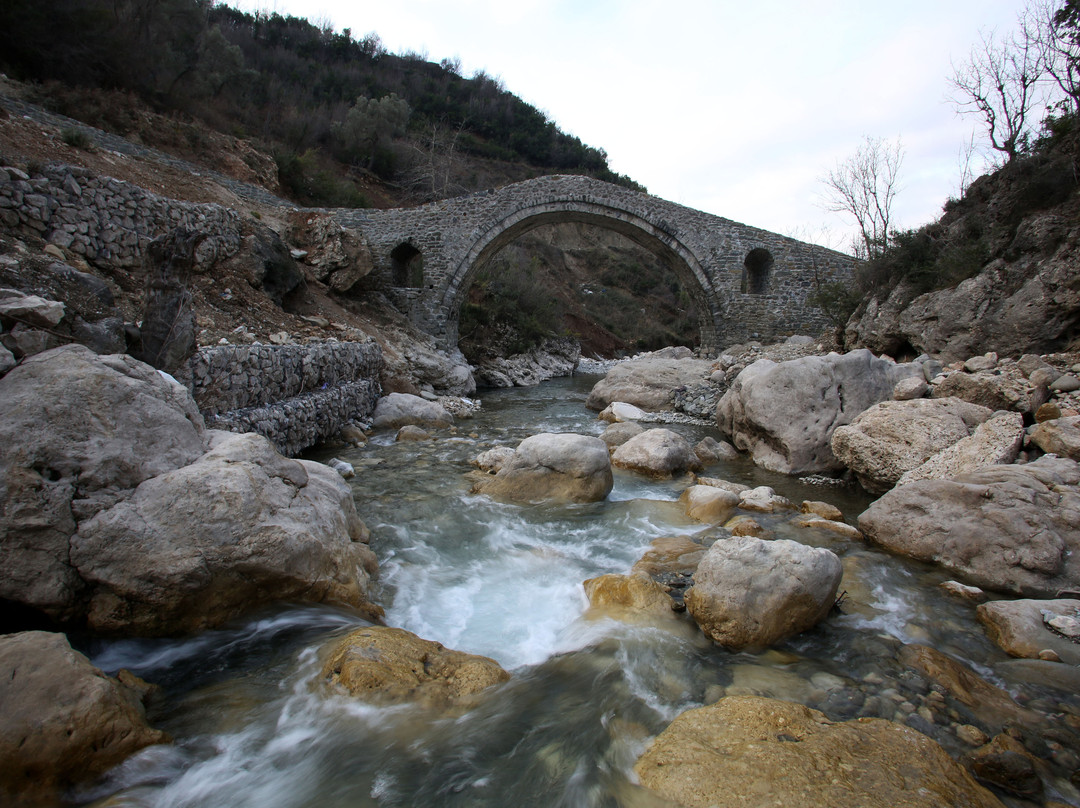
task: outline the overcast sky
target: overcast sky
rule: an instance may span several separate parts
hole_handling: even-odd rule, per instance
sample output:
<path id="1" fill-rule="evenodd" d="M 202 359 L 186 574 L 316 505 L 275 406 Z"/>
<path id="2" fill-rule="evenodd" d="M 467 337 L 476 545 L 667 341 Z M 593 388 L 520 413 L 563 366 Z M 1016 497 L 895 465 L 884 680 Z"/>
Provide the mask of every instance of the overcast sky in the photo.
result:
<path id="1" fill-rule="evenodd" d="M 853 153 L 867 135 L 902 140 L 905 152 L 894 220 L 901 227 L 914 227 L 936 218 L 945 199 L 959 192 L 960 152 L 976 121 L 958 117 L 947 98 L 951 62 L 963 60 L 982 29 L 1011 29 L 1022 0 L 564 0 L 229 0 L 244 10 L 276 11 L 350 30 L 355 38 L 376 32 L 390 52 L 424 52 L 431 61 L 459 58 L 464 76 L 480 70 L 501 78 L 506 88 L 547 113 L 562 129 L 607 152 L 611 168 L 643 184 L 655 196 L 787 235 L 817 234 L 817 239 L 846 249 L 853 231 L 852 222 L 823 210 L 821 176 L 838 161 Z"/>

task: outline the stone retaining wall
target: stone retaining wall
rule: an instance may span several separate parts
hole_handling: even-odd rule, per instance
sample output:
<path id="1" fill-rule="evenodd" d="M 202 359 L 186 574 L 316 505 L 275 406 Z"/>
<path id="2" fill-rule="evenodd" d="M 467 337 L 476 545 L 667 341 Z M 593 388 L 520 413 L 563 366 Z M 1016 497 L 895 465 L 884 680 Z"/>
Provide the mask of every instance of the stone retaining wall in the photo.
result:
<path id="1" fill-rule="evenodd" d="M 9 227 L 36 231 L 47 241 L 78 253 L 96 265 L 128 268 L 141 266 L 146 248 L 150 241 L 181 225 L 208 235 L 196 251 L 196 268 L 209 268 L 216 260 L 235 254 L 241 246 L 240 217 L 236 211 L 214 204 L 189 203 L 157 195 L 133 184 L 94 174 L 87 169 L 66 165 L 51 165 L 32 177 L 18 169 L 9 167 L 0 168 L 0 222 Z"/>
<path id="2" fill-rule="evenodd" d="M 283 454 L 293 455 L 333 435 L 350 421 L 367 419 L 373 411 L 381 390 L 379 379 L 383 364 L 382 351 L 374 341 L 342 343 L 331 342 L 302 345 L 213 346 L 200 349 L 175 375 L 191 391 L 209 427 L 239 432 L 256 432 L 269 438 Z"/>

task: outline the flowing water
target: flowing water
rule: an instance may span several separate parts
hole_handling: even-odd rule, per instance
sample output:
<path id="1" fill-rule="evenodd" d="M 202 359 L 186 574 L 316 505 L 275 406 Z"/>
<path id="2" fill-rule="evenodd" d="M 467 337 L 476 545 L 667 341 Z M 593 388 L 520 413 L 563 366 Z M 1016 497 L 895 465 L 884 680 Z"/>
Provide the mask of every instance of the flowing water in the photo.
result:
<path id="1" fill-rule="evenodd" d="M 512 673 L 511 681 L 486 691 L 472 710 L 440 711 L 411 706 L 374 707 L 328 690 L 319 682 L 320 658 L 336 639 L 365 622 L 346 611 L 328 607 L 283 605 L 237 624 L 184 640 L 127 640 L 89 645 L 92 661 L 111 673 L 125 667 L 163 688 L 150 718 L 174 736 L 176 744 L 150 748 L 126 762 L 99 790 L 81 796 L 99 806 L 302 808 L 425 806 L 667 806 L 635 783 L 631 766 L 649 741 L 682 711 L 733 693 L 753 693 L 799 701 L 839 719 L 870 715 L 906 721 L 959 752 L 949 722 L 918 710 L 930 689 L 894 660 L 900 643 L 923 642 L 965 660 L 985 674 L 1003 657 L 974 622 L 972 607 L 945 596 L 937 587 L 945 574 L 828 534 L 789 528 L 781 517 L 760 517 L 776 535 L 832 548 L 844 562 L 845 613 L 764 653 L 729 653 L 712 646 L 686 616 L 657 623 L 626 622 L 588 611 L 582 581 L 607 572 L 626 573 L 655 537 L 702 532 L 674 502 L 689 480 L 656 481 L 617 472 L 614 491 L 606 502 L 584 505 L 509 505 L 470 494 L 470 462 L 480 451 L 543 431 L 599 434 L 604 426 L 583 405 L 594 378 L 582 377 L 486 394 L 481 413 L 433 441 L 395 444 L 391 434 L 339 455 L 356 465 L 355 497 L 381 565 L 376 599 L 386 607 L 386 622 L 458 650 L 491 656 Z M 819 499 L 838 505 L 851 522 L 870 500 L 858 491 L 771 475 L 742 460 L 709 468 L 708 475 L 773 488 L 794 500 Z M 716 431 L 702 426 L 678 425 L 692 442 Z"/>

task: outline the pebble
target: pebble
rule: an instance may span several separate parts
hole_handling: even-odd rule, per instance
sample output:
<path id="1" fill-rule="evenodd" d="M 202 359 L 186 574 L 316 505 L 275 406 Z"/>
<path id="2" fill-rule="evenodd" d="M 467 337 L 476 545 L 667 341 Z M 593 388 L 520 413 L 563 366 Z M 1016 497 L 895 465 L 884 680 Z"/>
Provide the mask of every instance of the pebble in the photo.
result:
<path id="1" fill-rule="evenodd" d="M 989 740 L 989 736 L 976 726 L 968 724 L 956 726 L 955 730 L 957 737 L 966 744 L 973 747 L 979 747 L 985 745 Z"/>

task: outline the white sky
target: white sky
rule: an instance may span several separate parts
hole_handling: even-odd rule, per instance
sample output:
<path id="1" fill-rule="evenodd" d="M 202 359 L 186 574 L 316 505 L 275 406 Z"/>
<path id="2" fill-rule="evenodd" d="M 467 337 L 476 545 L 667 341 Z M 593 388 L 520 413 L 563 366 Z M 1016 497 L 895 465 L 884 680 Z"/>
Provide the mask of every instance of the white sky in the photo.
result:
<path id="1" fill-rule="evenodd" d="M 960 149 L 977 122 L 957 116 L 947 98 L 951 61 L 961 62 L 983 28 L 1011 29 L 1022 0 L 587 0 L 229 0 L 246 11 L 275 11 L 350 30 L 355 39 L 376 32 L 390 52 L 424 52 L 431 61 L 459 58 L 464 76 L 482 70 L 501 79 L 507 89 L 547 113 L 560 128 L 607 152 L 611 168 L 634 179 L 659 197 L 745 223 L 847 249 L 854 223 L 822 208 L 822 174 L 856 150 L 866 135 L 902 139 L 905 150 L 894 220 L 899 227 L 914 227 L 937 218 L 946 199 L 959 193 Z"/>

